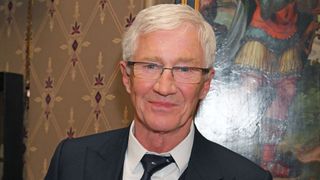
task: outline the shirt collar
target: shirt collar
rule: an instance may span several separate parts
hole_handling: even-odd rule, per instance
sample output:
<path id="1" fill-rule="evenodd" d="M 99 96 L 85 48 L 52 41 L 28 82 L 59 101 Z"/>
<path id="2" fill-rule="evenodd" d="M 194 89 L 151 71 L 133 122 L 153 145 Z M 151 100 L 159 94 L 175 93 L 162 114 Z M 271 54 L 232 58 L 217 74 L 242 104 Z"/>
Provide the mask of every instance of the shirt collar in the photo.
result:
<path id="1" fill-rule="evenodd" d="M 128 144 L 127 151 L 127 156 L 126 158 L 128 159 L 130 171 L 134 172 L 137 168 L 142 158 L 147 151 L 138 141 L 134 135 L 134 120 L 131 124 L 129 134 Z"/>
<path id="2" fill-rule="evenodd" d="M 191 154 L 192 147 L 194 139 L 194 135 L 195 131 L 194 129 L 194 125 L 192 122 L 189 133 L 184 140 L 179 143 L 175 148 L 168 152 L 162 153 L 160 155 L 171 155 L 175 161 L 176 164 L 179 169 L 181 175 L 188 166 L 188 164 Z M 129 169 L 133 172 L 137 169 L 139 165 L 141 160 L 145 153 L 157 154 L 159 155 L 158 153 L 152 152 L 147 151 L 139 142 L 134 135 L 134 121 L 133 121 L 130 127 L 128 144 L 127 151 L 127 159 L 130 165 Z"/>
<path id="3" fill-rule="evenodd" d="M 194 129 L 194 125 L 192 122 L 189 133 L 185 138 L 184 140 L 179 143 L 176 147 L 169 152 L 174 159 L 179 169 L 181 174 L 182 174 L 187 167 L 188 167 L 188 163 L 190 158 L 193 144 L 195 131 Z"/>

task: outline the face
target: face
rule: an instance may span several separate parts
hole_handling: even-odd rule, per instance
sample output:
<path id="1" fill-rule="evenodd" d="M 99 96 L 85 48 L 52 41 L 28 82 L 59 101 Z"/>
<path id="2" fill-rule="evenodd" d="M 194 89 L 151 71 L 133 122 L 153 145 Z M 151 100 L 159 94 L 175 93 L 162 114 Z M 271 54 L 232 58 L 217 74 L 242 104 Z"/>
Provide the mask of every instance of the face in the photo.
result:
<path id="1" fill-rule="evenodd" d="M 197 84 L 178 83 L 174 81 L 172 74 L 170 70 L 165 70 L 159 79 L 155 80 L 148 80 L 135 78 L 132 74 L 128 76 L 125 71 L 126 63 L 122 61 L 121 66 L 123 77 L 123 82 L 127 91 L 130 95 L 135 109 L 135 121 L 136 133 L 143 132 L 179 133 L 188 132 L 194 116 L 199 100 L 203 99 L 209 90 L 210 82 L 213 75 L 213 69 L 208 75 L 204 75 L 201 82 Z M 172 30 L 161 30 L 145 34 L 139 37 L 137 47 L 133 56 L 132 61 L 140 61 L 155 62 L 161 64 L 165 67 L 182 66 L 205 67 L 204 53 L 198 38 L 198 33 L 196 28 L 190 25 L 186 24 Z"/>

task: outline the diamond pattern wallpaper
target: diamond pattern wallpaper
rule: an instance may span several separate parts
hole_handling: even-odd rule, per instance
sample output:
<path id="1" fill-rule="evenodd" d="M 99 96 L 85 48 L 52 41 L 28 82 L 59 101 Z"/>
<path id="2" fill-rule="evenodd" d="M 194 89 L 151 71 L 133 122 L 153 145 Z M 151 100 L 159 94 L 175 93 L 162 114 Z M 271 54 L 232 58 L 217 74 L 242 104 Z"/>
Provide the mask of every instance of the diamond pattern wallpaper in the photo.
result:
<path id="1" fill-rule="evenodd" d="M 82 136 L 122 127 L 128 125 L 132 118 L 131 114 L 132 110 L 127 94 L 122 86 L 118 64 L 121 59 L 121 42 L 122 34 L 134 19 L 135 14 L 150 2 L 141 0 L 96 0 L 92 1 L 80 0 L 70 0 L 66 1 L 56 0 L 5 0 L 0 2 L 0 71 L 19 73 L 30 76 L 29 105 L 26 115 L 25 127 L 26 145 L 24 172 L 25 179 L 34 180 L 43 179 L 49 165 L 52 154 L 57 145 L 62 139 Z M 27 42 L 28 24 L 30 28 L 31 39 Z M 30 61 L 30 66 L 25 63 Z M 31 6 L 27 6 L 30 1 Z"/>

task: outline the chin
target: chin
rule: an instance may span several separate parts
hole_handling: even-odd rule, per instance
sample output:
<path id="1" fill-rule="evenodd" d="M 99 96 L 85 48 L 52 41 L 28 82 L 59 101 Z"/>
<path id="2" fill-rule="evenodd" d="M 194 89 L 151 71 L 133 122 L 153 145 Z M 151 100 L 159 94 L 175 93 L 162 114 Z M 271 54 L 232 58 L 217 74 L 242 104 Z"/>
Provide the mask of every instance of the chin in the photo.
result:
<path id="1" fill-rule="evenodd" d="M 154 122 L 152 122 L 148 124 L 150 128 L 152 131 L 161 132 L 168 132 L 173 131 L 177 129 L 182 126 L 183 125 L 181 125 L 177 123 L 172 123 L 172 121 L 168 120 L 169 121 L 159 122 L 161 120 Z"/>

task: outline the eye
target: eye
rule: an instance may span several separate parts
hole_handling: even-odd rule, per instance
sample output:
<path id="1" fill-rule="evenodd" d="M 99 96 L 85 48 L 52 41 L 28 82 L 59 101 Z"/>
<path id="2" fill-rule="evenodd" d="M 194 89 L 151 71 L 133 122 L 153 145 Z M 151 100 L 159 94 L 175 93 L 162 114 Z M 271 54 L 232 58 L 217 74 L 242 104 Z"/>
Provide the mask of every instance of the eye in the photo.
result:
<path id="1" fill-rule="evenodd" d="M 144 69 L 152 70 L 153 69 L 159 69 L 160 66 L 158 64 L 150 63 L 145 63 L 143 66 Z"/>
<path id="2" fill-rule="evenodd" d="M 188 72 L 192 71 L 192 68 L 188 67 L 175 67 L 175 69 L 179 72 Z"/>

